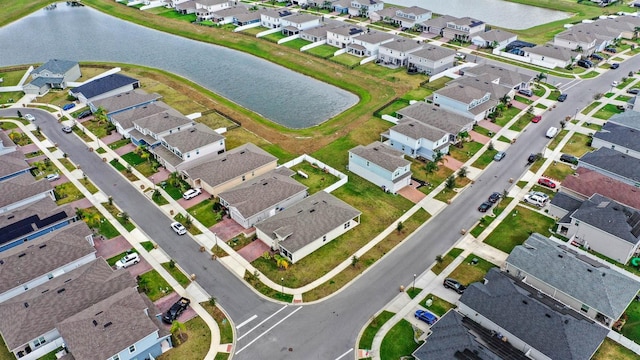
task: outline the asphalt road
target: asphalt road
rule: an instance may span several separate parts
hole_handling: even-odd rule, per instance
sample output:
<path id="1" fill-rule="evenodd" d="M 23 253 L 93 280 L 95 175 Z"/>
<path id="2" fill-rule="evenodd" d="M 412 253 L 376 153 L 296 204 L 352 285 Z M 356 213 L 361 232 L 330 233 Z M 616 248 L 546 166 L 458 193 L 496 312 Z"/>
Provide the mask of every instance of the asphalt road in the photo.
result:
<path id="1" fill-rule="evenodd" d="M 355 342 L 359 331 L 372 316 L 397 295 L 399 285 L 410 285 L 414 274 L 420 274 L 430 267 L 437 255 L 444 253 L 460 239 L 459 229 L 469 229 L 481 215 L 475 208 L 492 192 L 507 189 L 512 185 L 507 181 L 511 178 L 517 179 L 528 169 L 525 165 L 529 153 L 541 152 L 549 140 L 544 135 L 550 126 L 559 127 L 559 121 L 568 116 L 572 116 L 593 101 L 593 94 L 607 92 L 612 82 L 640 68 L 640 58 L 636 57 L 624 62 L 621 67 L 592 80 L 567 82 L 560 88 L 569 95 L 566 102 L 558 104 L 556 109 L 546 113 L 540 123 L 530 125 L 507 151 L 507 155 L 502 161 L 490 165 L 477 180 L 425 226 L 344 290 L 320 303 L 302 306 L 277 304 L 259 297 L 239 279 L 199 250 L 199 246 L 188 238 L 175 235 L 169 228 L 170 220 L 146 198 L 108 164 L 102 162 L 96 154 L 88 152 L 85 144 L 76 136 L 62 133 L 56 119 L 47 112 L 36 109 L 21 109 L 23 114 L 31 113 L 37 116 L 37 123 L 48 137 L 67 153 L 73 162 L 80 165 L 87 176 L 108 195 L 112 196 L 116 204 L 129 214 L 144 232 L 157 243 L 188 272 L 196 274 L 198 283 L 218 300 L 239 328 L 235 359 L 328 359 L 351 358 L 357 346 Z M 0 110 L 0 116 L 15 116 L 15 109 Z"/>

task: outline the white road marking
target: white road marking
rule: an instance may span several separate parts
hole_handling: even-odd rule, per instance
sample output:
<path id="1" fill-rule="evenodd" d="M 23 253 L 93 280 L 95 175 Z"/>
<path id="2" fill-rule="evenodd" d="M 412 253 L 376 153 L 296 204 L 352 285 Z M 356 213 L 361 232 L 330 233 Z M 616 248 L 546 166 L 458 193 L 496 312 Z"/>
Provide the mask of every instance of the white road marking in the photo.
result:
<path id="1" fill-rule="evenodd" d="M 300 306 L 292 312 L 282 319 L 265 331 L 259 335 L 254 339 L 242 348 L 235 353 L 236 355 L 238 354 L 251 345 L 260 338 L 277 326 L 286 320 L 286 319 L 295 314 L 295 313 L 303 308 L 304 307 Z"/>
<path id="2" fill-rule="evenodd" d="M 241 340 L 243 338 L 257 328 L 281 311 L 288 307 L 288 305 L 284 305 L 283 307 L 265 319 L 257 325 L 251 329 L 249 331 L 238 338 L 237 341 Z"/>
<path id="3" fill-rule="evenodd" d="M 567 86 L 563 88 L 564 91 L 568 90 L 573 87 L 581 83 L 582 81 L 583 80 L 579 80 L 575 79 L 567 84 L 567 85 L 572 84 L 569 86 Z"/>
<path id="4" fill-rule="evenodd" d="M 236 329 L 240 329 L 243 326 L 250 322 L 256 318 L 257 318 L 257 315 L 254 314 L 254 315 L 245 321 L 241 323 L 236 326 Z"/>
<path id="5" fill-rule="evenodd" d="M 349 354 L 349 353 L 353 351 L 353 348 L 350 349 L 346 352 L 341 355 L 334 360 L 338 360 Z"/>

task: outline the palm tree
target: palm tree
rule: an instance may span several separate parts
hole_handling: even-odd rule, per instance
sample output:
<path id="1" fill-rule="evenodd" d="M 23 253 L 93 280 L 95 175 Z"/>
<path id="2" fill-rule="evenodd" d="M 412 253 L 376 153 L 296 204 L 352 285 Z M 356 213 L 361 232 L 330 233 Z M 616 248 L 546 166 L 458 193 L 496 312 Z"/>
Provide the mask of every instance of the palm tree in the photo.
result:
<path id="1" fill-rule="evenodd" d="M 636 26 L 634 29 L 634 33 L 633 38 L 636 39 L 638 38 L 640 31 L 640 26 Z"/>
<path id="2" fill-rule="evenodd" d="M 426 163 L 425 168 L 426 172 L 429 174 L 430 174 L 438 170 L 438 166 L 436 162 L 431 161 L 431 162 Z"/>
<path id="3" fill-rule="evenodd" d="M 509 94 L 505 94 L 504 96 L 499 99 L 499 101 L 503 104 L 508 104 L 511 99 L 508 95 Z"/>
<path id="4" fill-rule="evenodd" d="M 578 45 L 574 50 L 576 52 L 577 52 L 581 53 L 583 50 L 582 46 Z"/>
<path id="5" fill-rule="evenodd" d="M 170 331 L 172 333 L 176 340 L 179 346 L 182 343 L 184 335 L 183 332 L 187 330 L 185 324 L 177 321 L 173 321 Z"/>
<path id="6" fill-rule="evenodd" d="M 439 151 L 437 151 L 433 156 L 433 162 L 437 164 L 437 165 L 441 163 L 440 162 L 446 161 L 446 160 L 443 153 Z"/>
<path id="7" fill-rule="evenodd" d="M 453 189 L 455 186 L 455 177 L 456 176 L 452 175 L 445 180 L 445 184 L 446 188 L 451 189 Z"/>
<path id="8" fill-rule="evenodd" d="M 488 47 L 492 49 L 494 49 L 498 47 L 499 46 L 499 42 L 494 40 L 494 41 L 490 43 Z"/>
<path id="9" fill-rule="evenodd" d="M 541 72 L 540 73 L 536 75 L 535 80 L 538 83 L 542 82 L 542 81 L 547 79 L 547 75 L 545 73 Z"/>
<path id="10" fill-rule="evenodd" d="M 107 110 L 102 107 L 100 107 L 93 113 L 94 117 L 94 120 L 99 122 L 100 123 L 108 121 L 108 119 L 106 111 Z"/>

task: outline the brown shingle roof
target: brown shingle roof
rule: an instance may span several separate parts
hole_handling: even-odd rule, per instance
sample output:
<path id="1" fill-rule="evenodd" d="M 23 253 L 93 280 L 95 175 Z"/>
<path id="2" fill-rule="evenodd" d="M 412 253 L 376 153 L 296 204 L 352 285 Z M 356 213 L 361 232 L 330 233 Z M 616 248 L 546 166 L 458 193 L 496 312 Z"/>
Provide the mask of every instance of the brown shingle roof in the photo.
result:
<path id="1" fill-rule="evenodd" d="M 569 176 L 565 178 L 562 183 L 562 187 L 588 198 L 597 193 L 628 206 L 632 207 L 636 209 L 640 209 L 640 190 L 634 186 L 613 179 L 596 171 L 591 170 L 583 167 L 578 167 L 576 171 L 576 175 Z"/>
<path id="2" fill-rule="evenodd" d="M 52 187 L 47 179 L 43 179 L 36 181 L 32 175 L 28 173 L 26 173 L 6 180 L 0 183 L 0 208 L 13 204 L 17 202 L 39 194 L 51 191 Z"/>
<path id="3" fill-rule="evenodd" d="M 24 155 L 20 152 L 14 151 L 9 153 L 1 155 L 0 158 L 0 177 L 10 175 L 23 170 L 30 169 L 31 167 L 26 161 Z"/>
<path id="4" fill-rule="evenodd" d="M 404 158 L 404 153 L 380 142 L 376 141 L 366 146 L 359 145 L 348 152 L 355 154 L 364 159 L 385 169 L 390 172 L 394 172 L 399 168 L 405 167 L 411 163 Z"/>
<path id="5" fill-rule="evenodd" d="M 183 153 L 188 152 L 219 141 L 224 139 L 224 137 L 203 124 L 197 123 L 196 125 L 175 133 L 163 136 L 163 140 L 172 147 L 176 148 Z"/>

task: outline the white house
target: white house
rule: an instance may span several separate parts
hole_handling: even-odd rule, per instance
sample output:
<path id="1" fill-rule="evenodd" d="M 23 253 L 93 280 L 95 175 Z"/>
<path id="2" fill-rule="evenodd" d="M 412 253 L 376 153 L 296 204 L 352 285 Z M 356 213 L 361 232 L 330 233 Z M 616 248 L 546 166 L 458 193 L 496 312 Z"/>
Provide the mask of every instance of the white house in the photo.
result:
<path id="1" fill-rule="evenodd" d="M 196 13 L 199 20 L 202 21 L 211 19 L 214 13 L 221 10 L 229 8 L 231 5 L 231 1 L 227 0 L 195 0 L 196 9 Z"/>
<path id="2" fill-rule="evenodd" d="M 408 54 L 407 64 L 409 71 L 427 74 L 428 75 L 434 75 L 446 70 L 454 66 L 455 56 L 456 52 L 454 50 L 434 45 L 426 45 L 421 49 Z"/>
<path id="3" fill-rule="evenodd" d="M 422 44 L 418 41 L 404 38 L 398 38 L 393 41 L 388 42 L 379 46 L 378 60 L 381 64 L 396 67 L 407 67 L 410 53 L 414 52 L 422 48 Z"/>
<path id="4" fill-rule="evenodd" d="M 160 145 L 162 138 L 175 132 L 186 131 L 195 126 L 196 122 L 186 117 L 173 109 L 141 118 L 133 121 L 134 128 L 128 131 L 132 142 L 135 146 L 147 146 L 154 147 Z"/>
<path id="5" fill-rule="evenodd" d="M 572 27 L 556 35 L 553 40 L 553 45 L 566 48 L 583 54 L 588 55 L 596 51 L 596 45 L 598 41 L 598 34 L 584 24 L 580 24 Z"/>
<path id="6" fill-rule="evenodd" d="M 512 95 L 518 90 L 530 88 L 530 84 L 534 81 L 534 76 L 531 74 L 523 73 L 494 65 L 490 64 L 483 64 L 475 66 L 462 68 L 458 71 L 460 75 L 476 77 L 483 75 L 490 79 L 492 83 L 498 84 L 512 89 L 514 91 L 507 94 L 510 96 Z"/>
<path id="7" fill-rule="evenodd" d="M 352 172 L 380 187 L 385 191 L 395 194 L 401 189 L 411 184 L 412 173 L 410 167 L 411 163 L 404 158 L 404 153 L 377 141 L 366 146 L 359 145 L 349 151 L 349 162 L 348 169 Z"/>
<path id="8" fill-rule="evenodd" d="M 98 100 L 136 89 L 140 87 L 140 82 L 136 79 L 117 73 L 115 73 L 86 82 L 75 88 L 69 90 L 69 94 L 77 98 L 80 102 L 85 103 Z"/>
<path id="9" fill-rule="evenodd" d="M 416 6 L 413 6 L 405 8 L 389 7 L 373 13 L 370 16 L 372 22 L 383 21 L 404 28 L 413 28 L 423 22 L 432 18 L 432 11 Z"/>
<path id="10" fill-rule="evenodd" d="M 494 111 L 500 99 L 512 91 L 511 87 L 506 86 L 495 83 L 495 78 L 487 74 L 483 74 L 475 77 L 465 76 L 451 82 L 445 87 L 434 92 L 433 97 L 433 103 L 447 110 L 458 113 L 475 121 L 479 121 L 485 118 Z"/>
<path id="11" fill-rule="evenodd" d="M 23 91 L 27 94 L 44 95 L 51 89 L 63 89 L 67 87 L 67 83 L 75 81 L 81 77 L 81 73 L 78 61 L 73 61 L 57 59 L 51 59 L 31 72 L 32 79 L 30 83 L 23 85 Z"/>
<path id="12" fill-rule="evenodd" d="M 592 144 L 591 146 L 597 149 L 604 147 L 612 149 L 624 154 L 640 159 L 640 143 L 637 132 L 635 129 L 611 122 L 606 122 L 603 126 L 601 130 L 595 133 L 592 138 Z"/>
<path id="13" fill-rule="evenodd" d="M 462 41 L 469 42 L 474 35 L 481 33 L 485 31 L 485 23 L 482 21 L 468 17 L 464 17 L 462 18 L 454 19 L 446 23 L 446 28 L 443 29 L 443 37 L 449 39 Z"/>
<path id="14" fill-rule="evenodd" d="M 380 0 L 351 0 L 348 11 L 350 16 L 363 17 L 369 18 L 372 13 L 384 9 L 384 2 Z"/>
<path id="15" fill-rule="evenodd" d="M 290 11 L 286 9 L 264 9 L 259 11 L 260 13 L 260 22 L 263 27 L 274 29 L 281 28 L 282 18 L 292 15 Z"/>
<path id="16" fill-rule="evenodd" d="M 380 32 L 375 30 L 373 31 L 369 31 L 359 36 L 352 38 L 352 42 L 347 45 L 347 53 L 360 57 L 366 57 L 377 56 L 381 45 L 394 41 L 396 39 L 395 35 L 384 32 Z"/>
<path id="17" fill-rule="evenodd" d="M 529 48 L 523 48 L 525 53 L 525 57 L 529 58 L 530 63 L 548 68 L 552 68 L 557 67 L 564 68 L 573 63 L 575 60 L 580 58 L 580 54 L 574 51 L 565 47 L 562 47 L 549 44 L 539 45 Z"/>
<path id="18" fill-rule="evenodd" d="M 482 48 L 486 48 L 491 47 L 495 49 L 501 49 L 505 48 L 508 44 L 517 40 L 517 35 L 509 32 L 498 29 L 493 29 L 488 31 L 480 33 L 475 33 L 471 38 L 471 43 L 477 46 Z"/>
<path id="19" fill-rule="evenodd" d="M 353 39 L 364 34 L 364 29 L 360 27 L 354 25 L 348 24 L 327 30 L 327 44 L 336 47 L 340 49 L 346 48 L 348 44 L 352 44 Z"/>
<path id="20" fill-rule="evenodd" d="M 309 29 L 320 26 L 322 23 L 322 18 L 318 16 L 304 13 L 297 13 L 281 18 L 280 23 L 283 32 L 286 36 L 290 36 L 298 34 L 303 31 Z"/>

